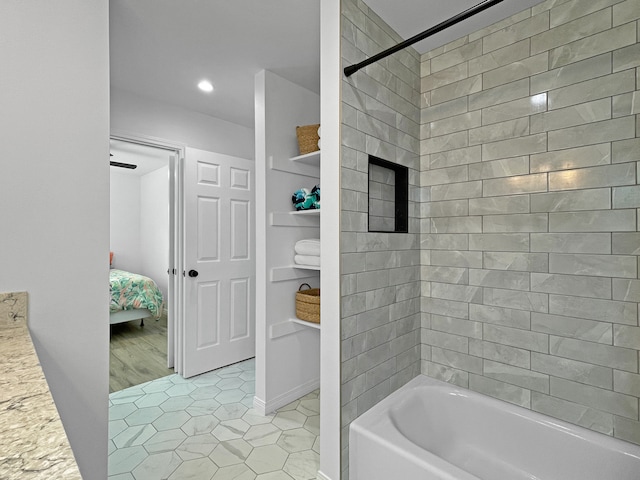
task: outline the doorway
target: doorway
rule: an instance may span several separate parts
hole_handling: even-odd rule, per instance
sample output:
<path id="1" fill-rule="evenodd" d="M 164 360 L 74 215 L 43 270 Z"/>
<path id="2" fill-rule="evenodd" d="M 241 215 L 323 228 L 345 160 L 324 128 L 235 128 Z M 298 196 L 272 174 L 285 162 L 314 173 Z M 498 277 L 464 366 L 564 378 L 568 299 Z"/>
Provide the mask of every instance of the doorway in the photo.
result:
<path id="1" fill-rule="evenodd" d="M 173 370 L 173 349 L 170 344 L 175 299 L 171 266 L 174 258 L 173 248 L 175 233 L 175 211 L 172 192 L 176 191 L 172 173 L 172 158 L 178 157 L 176 150 L 112 137 L 110 144 L 110 239 L 111 263 L 110 278 L 112 298 L 110 311 L 121 307 L 127 311 L 110 313 L 110 392 L 117 391 L 171 374 Z M 129 315 L 124 318 L 116 317 L 125 313 Z"/>
<path id="2" fill-rule="evenodd" d="M 181 148 L 153 140 L 111 137 L 112 162 L 126 167 L 112 166 L 111 203 L 111 249 L 113 253 L 113 268 L 141 274 L 151 279 L 161 289 L 165 310 L 157 319 L 140 320 L 134 315 L 125 323 L 111 326 L 110 391 L 114 391 L 174 373 L 189 377 L 253 357 L 255 353 L 255 292 L 254 161 L 187 147 Z"/>

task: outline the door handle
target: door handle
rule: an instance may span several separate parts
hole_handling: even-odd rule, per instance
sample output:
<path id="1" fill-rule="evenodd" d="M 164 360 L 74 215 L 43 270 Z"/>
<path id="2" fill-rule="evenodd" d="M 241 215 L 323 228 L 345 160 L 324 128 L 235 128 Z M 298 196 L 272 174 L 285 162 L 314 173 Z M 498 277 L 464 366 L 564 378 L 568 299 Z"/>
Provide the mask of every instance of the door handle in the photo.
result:
<path id="1" fill-rule="evenodd" d="M 198 271 L 191 269 L 188 273 L 189 277 L 195 278 L 196 277 L 199 275 Z"/>

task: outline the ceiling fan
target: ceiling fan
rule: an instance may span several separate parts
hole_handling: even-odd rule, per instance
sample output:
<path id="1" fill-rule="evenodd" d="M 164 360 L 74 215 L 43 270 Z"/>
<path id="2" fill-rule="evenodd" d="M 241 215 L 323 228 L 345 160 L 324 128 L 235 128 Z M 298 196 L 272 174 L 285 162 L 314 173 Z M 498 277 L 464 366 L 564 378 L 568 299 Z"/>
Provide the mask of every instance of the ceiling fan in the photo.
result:
<path id="1" fill-rule="evenodd" d="M 131 169 L 136 169 L 137 165 L 119 162 L 114 161 L 110 161 L 110 166 L 118 167 L 122 168 Z M 114 155 L 110 153 L 110 158 Z"/>

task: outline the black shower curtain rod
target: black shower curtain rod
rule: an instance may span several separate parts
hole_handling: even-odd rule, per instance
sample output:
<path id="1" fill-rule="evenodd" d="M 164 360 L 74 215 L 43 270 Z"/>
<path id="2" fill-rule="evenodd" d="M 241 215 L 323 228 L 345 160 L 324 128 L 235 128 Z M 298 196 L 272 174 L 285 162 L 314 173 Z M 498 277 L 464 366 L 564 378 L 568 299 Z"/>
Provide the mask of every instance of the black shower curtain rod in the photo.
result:
<path id="1" fill-rule="evenodd" d="M 359 63 L 344 68 L 344 74 L 348 77 L 359 70 L 377 61 L 390 55 L 411 45 L 450 27 L 505 0 L 486 0 L 448 19 L 433 27 L 371 57 Z"/>

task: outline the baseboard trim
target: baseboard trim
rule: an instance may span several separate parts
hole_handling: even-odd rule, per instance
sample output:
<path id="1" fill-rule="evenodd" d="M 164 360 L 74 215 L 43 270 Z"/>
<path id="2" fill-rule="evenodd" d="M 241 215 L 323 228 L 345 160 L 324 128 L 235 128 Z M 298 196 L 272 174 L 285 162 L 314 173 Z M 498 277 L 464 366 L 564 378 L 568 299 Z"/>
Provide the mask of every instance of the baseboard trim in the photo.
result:
<path id="1" fill-rule="evenodd" d="M 318 378 L 296 387 L 274 398 L 267 402 L 255 396 L 253 401 L 254 409 L 261 415 L 267 415 L 284 406 L 319 388 L 320 384 L 320 379 Z"/>
<path id="2" fill-rule="evenodd" d="M 253 407 L 261 416 L 265 416 L 266 414 L 265 402 L 261 399 L 256 396 L 254 396 L 253 403 Z"/>
<path id="3" fill-rule="evenodd" d="M 320 471 L 317 471 L 316 479 L 319 480 L 332 480 L 332 479 L 324 474 Z"/>

